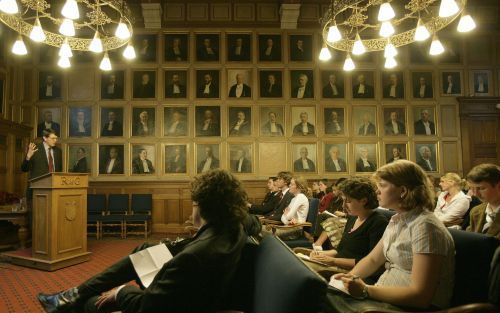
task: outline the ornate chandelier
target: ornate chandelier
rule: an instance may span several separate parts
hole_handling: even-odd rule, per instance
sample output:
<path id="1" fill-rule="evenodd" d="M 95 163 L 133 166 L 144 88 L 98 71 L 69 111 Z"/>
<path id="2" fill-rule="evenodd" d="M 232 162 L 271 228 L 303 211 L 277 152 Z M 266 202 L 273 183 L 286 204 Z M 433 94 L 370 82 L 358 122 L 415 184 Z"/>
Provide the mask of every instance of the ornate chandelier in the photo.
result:
<path id="1" fill-rule="evenodd" d="M 0 21 L 18 33 L 17 39 L 12 48 L 12 52 L 17 55 L 26 55 L 28 52 L 22 36 L 29 37 L 32 41 L 60 48 L 58 65 L 63 68 L 71 67 L 70 59 L 73 55 L 72 51 L 90 51 L 96 53 L 105 53 L 99 67 L 103 70 L 111 70 L 111 63 L 108 55 L 108 51 L 127 45 L 122 55 L 129 60 L 135 58 L 135 51 L 130 42 L 132 31 L 131 12 L 123 0 L 66 0 L 59 13 L 52 7 L 56 5 L 53 1 L 39 0 L 0 0 Z"/>
<path id="2" fill-rule="evenodd" d="M 343 70 L 349 71 L 356 68 L 350 54 L 360 55 L 366 52 L 377 51 L 384 51 L 385 67 L 390 68 L 397 66 L 396 57 L 398 53 L 397 48 L 417 41 L 424 41 L 432 37 L 429 55 L 438 55 L 444 52 L 444 48 L 439 40 L 437 32 L 452 23 L 461 14 L 457 29 L 460 32 L 467 32 L 473 30 L 476 26 L 472 18 L 465 10 L 467 0 L 412 0 L 408 1 L 386 0 L 332 0 L 330 7 L 321 21 L 323 28 L 322 34 L 323 38 L 323 47 L 320 52 L 319 59 L 325 61 L 329 60 L 331 56 L 328 46 L 334 49 L 347 52 Z M 400 9 L 396 11 L 392 7 L 391 2 Z"/>

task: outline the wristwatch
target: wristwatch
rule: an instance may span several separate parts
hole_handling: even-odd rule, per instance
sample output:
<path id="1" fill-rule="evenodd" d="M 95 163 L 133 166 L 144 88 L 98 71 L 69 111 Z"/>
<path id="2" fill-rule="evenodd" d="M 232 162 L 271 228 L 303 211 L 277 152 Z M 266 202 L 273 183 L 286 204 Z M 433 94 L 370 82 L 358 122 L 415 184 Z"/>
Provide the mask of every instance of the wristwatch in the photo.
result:
<path id="1" fill-rule="evenodd" d="M 368 290 L 368 286 L 366 283 L 363 288 L 361 297 L 359 298 L 363 299 L 367 299 L 369 297 Z"/>

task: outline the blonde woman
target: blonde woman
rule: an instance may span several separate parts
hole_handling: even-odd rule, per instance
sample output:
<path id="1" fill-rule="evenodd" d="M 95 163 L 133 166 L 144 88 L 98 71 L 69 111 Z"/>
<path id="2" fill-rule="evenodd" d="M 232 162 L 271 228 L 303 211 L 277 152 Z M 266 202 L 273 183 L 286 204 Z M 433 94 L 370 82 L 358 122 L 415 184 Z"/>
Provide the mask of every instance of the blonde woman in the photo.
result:
<path id="1" fill-rule="evenodd" d="M 378 189 L 377 194 L 380 206 L 397 211 L 389 223 L 382 238 L 373 250 L 364 258 L 347 274 L 337 274 L 333 276 L 332 283 L 340 283 L 354 297 L 371 300 L 359 300 L 345 296 L 341 293 L 329 294 L 329 302 L 337 312 L 357 312 L 369 307 L 390 307 L 394 305 L 418 308 L 445 308 L 449 306 L 453 290 L 454 260 L 454 244 L 450 233 L 431 211 L 434 207 L 432 190 L 424 171 L 415 163 L 403 159 L 380 167 L 374 174 Z M 385 271 L 374 285 L 367 285 L 363 280 L 377 271 L 381 267 L 385 267 Z"/>
<path id="2" fill-rule="evenodd" d="M 308 192 L 307 181 L 301 178 L 292 178 L 290 183 L 289 190 L 294 196 L 289 205 L 284 211 L 281 217 L 281 221 L 286 225 L 292 224 L 303 223 L 306 221 L 308 213 L 309 207 Z"/>
<path id="3" fill-rule="evenodd" d="M 454 173 L 446 173 L 440 180 L 440 185 L 442 192 L 438 198 L 434 213 L 439 220 L 444 223 L 445 226 L 460 229 L 460 225 L 462 224 L 464 215 L 466 214 L 469 208 L 471 200 L 471 197 L 462 192 L 465 182 L 460 176 Z"/>

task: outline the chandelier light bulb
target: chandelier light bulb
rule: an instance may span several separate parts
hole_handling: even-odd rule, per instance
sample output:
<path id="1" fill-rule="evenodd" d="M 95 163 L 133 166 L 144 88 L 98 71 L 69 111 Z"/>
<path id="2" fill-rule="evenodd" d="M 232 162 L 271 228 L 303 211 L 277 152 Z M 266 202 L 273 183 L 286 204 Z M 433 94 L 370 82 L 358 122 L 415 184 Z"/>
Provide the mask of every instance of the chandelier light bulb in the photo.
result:
<path id="1" fill-rule="evenodd" d="M 110 60 L 108 54 L 108 52 L 105 52 L 104 56 L 100 64 L 99 68 L 104 71 L 108 71 L 112 70 L 112 68 Z"/>
<path id="2" fill-rule="evenodd" d="M 394 35 L 395 30 L 390 21 L 386 21 L 382 23 L 379 33 L 380 36 L 385 38 L 390 37 L 393 33 Z"/>
<path id="3" fill-rule="evenodd" d="M 63 35 L 72 37 L 75 36 L 75 30 L 73 20 L 65 18 L 62 23 L 59 29 L 59 32 Z"/>
<path id="4" fill-rule="evenodd" d="M 351 54 L 347 54 L 344 64 L 343 69 L 345 71 L 351 71 L 355 69 L 355 65 L 350 55 Z"/>
<path id="5" fill-rule="evenodd" d="M 27 50 L 26 46 L 23 40 L 21 35 L 19 35 L 12 48 L 12 52 L 17 55 L 25 55 L 28 53 Z"/>
<path id="6" fill-rule="evenodd" d="M 79 13 L 78 6 L 76 0 L 67 0 L 61 11 L 61 14 L 65 17 L 69 19 L 74 20 L 79 18 Z"/>
<path id="7" fill-rule="evenodd" d="M 418 23 L 417 21 L 417 26 L 415 30 L 415 35 L 414 37 L 415 41 L 423 41 L 429 38 L 430 36 L 430 34 L 428 30 L 425 25 L 419 17 Z"/>
<path id="8" fill-rule="evenodd" d="M 327 41 L 331 43 L 333 43 L 341 40 L 342 38 L 342 37 L 338 28 L 336 24 L 332 25 L 334 26 L 330 26 L 328 32 L 327 37 Z"/>
<path id="9" fill-rule="evenodd" d="M 116 30 L 115 34 L 118 38 L 123 39 L 128 39 L 131 35 L 129 30 L 126 24 L 124 23 L 123 22 L 121 18 L 120 21 Z"/>
<path id="10" fill-rule="evenodd" d="M 71 66 L 70 61 L 68 57 L 61 56 L 58 61 L 58 63 L 57 63 L 59 67 L 64 68 L 69 68 Z"/>
<path id="11" fill-rule="evenodd" d="M 353 46 L 352 53 L 355 55 L 363 55 L 361 54 L 365 53 L 366 49 L 358 33 L 356 36 L 356 38 Z"/>
<path id="12" fill-rule="evenodd" d="M 449 17 L 455 14 L 459 11 L 459 8 L 455 0 L 441 0 L 441 2 L 439 10 L 439 16 L 442 17 Z"/>
<path id="13" fill-rule="evenodd" d="M 392 43 L 388 43 L 385 47 L 384 52 L 384 57 L 386 58 L 395 57 L 398 53 L 397 49 L 395 47 Z"/>
<path id="14" fill-rule="evenodd" d="M 58 55 L 62 58 L 69 58 L 73 56 L 73 54 L 68 42 L 68 41 L 67 37 L 63 43 L 60 48 L 59 53 Z"/>
<path id="15" fill-rule="evenodd" d="M 1 11 L 7 14 L 15 14 L 19 12 L 19 9 L 16 0 L 0 0 L 0 11 Z"/>
<path id="16" fill-rule="evenodd" d="M 324 61 L 329 61 L 332 57 L 332 56 L 326 44 L 324 44 L 320 52 L 319 56 L 319 60 Z"/>
<path id="17" fill-rule="evenodd" d="M 397 66 L 397 62 L 395 58 L 393 57 L 387 57 L 384 65 L 385 68 L 390 69 L 395 68 Z"/>
<path id="18" fill-rule="evenodd" d="M 442 44 L 436 35 L 434 35 L 430 48 L 429 53 L 431 55 L 438 55 L 444 52 L 444 48 Z"/>
<path id="19" fill-rule="evenodd" d="M 101 39 L 98 31 L 97 30 L 89 46 L 89 50 L 96 53 L 100 53 L 103 51 L 103 47 Z"/>
<path id="20" fill-rule="evenodd" d="M 128 60 L 131 60 L 136 58 L 136 55 L 134 47 L 129 43 L 123 52 L 123 56 Z"/>
<path id="21" fill-rule="evenodd" d="M 389 2 L 384 2 L 380 7 L 378 15 L 378 20 L 382 22 L 391 20 L 391 19 L 395 17 L 395 13 L 392 7 Z"/>
<path id="22" fill-rule="evenodd" d="M 457 31 L 460 32 L 467 32 L 471 31 L 476 28 L 476 25 L 470 14 L 466 13 L 461 16 L 459 23 L 457 27 Z"/>
<path id="23" fill-rule="evenodd" d="M 34 24 L 32 29 L 30 33 L 30 39 L 36 42 L 43 42 L 46 38 L 46 36 L 41 26 L 41 24 L 39 18 L 37 17 Z"/>

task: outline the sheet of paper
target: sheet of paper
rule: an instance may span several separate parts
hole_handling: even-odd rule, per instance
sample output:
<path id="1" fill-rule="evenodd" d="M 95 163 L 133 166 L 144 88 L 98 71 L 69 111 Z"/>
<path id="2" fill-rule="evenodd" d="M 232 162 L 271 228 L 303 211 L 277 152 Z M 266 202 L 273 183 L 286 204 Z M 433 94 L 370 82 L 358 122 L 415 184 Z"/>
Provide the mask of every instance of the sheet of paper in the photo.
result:
<path id="1" fill-rule="evenodd" d="M 163 244 L 159 244 L 137 252 L 129 256 L 136 272 L 142 283 L 147 288 L 151 283 L 156 275 L 166 262 L 173 258 L 173 257 L 167 247 Z"/>
<path id="2" fill-rule="evenodd" d="M 329 285 L 338 290 L 344 293 L 349 295 L 349 293 L 347 289 L 345 287 L 342 281 L 343 280 L 338 280 L 333 277 L 335 276 L 332 276 L 330 280 Z"/>

